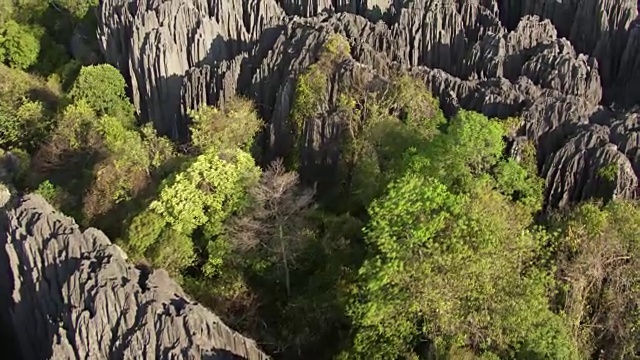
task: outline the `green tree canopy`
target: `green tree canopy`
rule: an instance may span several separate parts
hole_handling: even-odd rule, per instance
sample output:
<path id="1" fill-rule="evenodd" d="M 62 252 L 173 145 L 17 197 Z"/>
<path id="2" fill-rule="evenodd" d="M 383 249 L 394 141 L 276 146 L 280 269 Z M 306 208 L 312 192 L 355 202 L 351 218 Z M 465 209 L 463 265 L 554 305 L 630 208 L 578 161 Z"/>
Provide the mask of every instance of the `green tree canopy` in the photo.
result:
<path id="1" fill-rule="evenodd" d="M 126 95 L 126 82 L 118 70 L 112 66 L 106 64 L 83 67 L 69 92 L 69 97 L 75 101 L 84 99 L 91 108 L 99 115 L 112 115 L 120 117 L 130 117 L 132 113 L 133 109 Z"/>
<path id="2" fill-rule="evenodd" d="M 8 20 L 0 28 L 0 61 L 14 68 L 23 69 L 27 69 L 36 63 L 40 50 L 40 42 L 31 29 L 12 20 Z"/>
<path id="3" fill-rule="evenodd" d="M 32 152 L 45 141 L 46 137 L 54 127 L 54 111 L 57 105 L 59 96 L 58 91 L 40 79 L 17 69 L 13 69 L 0 64 L 0 147 L 7 149 L 18 148 Z"/>
<path id="4" fill-rule="evenodd" d="M 505 144 L 503 138 L 508 124 L 489 119 L 481 114 L 470 111 L 461 110 L 450 121 L 446 131 L 421 150 L 417 149 L 406 153 L 404 165 L 404 169 L 410 169 L 414 172 L 428 174 L 442 182 L 454 192 L 464 192 L 469 187 L 473 185 L 478 178 L 485 178 L 494 183 L 494 187 L 520 204 L 527 206 L 533 211 L 539 210 L 542 205 L 542 192 L 543 182 L 528 163 L 519 163 L 512 159 L 505 159 L 503 155 Z"/>
<path id="5" fill-rule="evenodd" d="M 370 255 L 360 270 L 360 280 L 350 311 L 355 327 L 353 350 L 344 354 L 346 358 L 369 359 L 393 359 L 422 349 L 416 348 L 421 338 L 429 341 L 427 353 L 438 358 L 448 358 L 450 352 L 460 347 L 468 348 L 475 352 L 509 357 L 513 354 L 532 359 L 573 359 L 577 354 L 562 317 L 550 311 L 547 293 L 553 286 L 553 279 L 545 269 L 532 266 L 541 255 L 547 236 L 530 228 L 533 223 L 533 213 L 539 209 L 538 203 L 523 204 L 513 197 L 514 189 L 522 188 L 522 177 L 530 176 L 517 163 L 502 160 L 504 130 L 501 124 L 489 120 L 480 114 L 461 112 L 450 124 L 446 132 L 436 137 L 431 145 L 419 152 L 407 155 L 407 174 L 391 183 L 383 197 L 373 202 L 369 209 L 370 221 L 364 231 Z M 535 199 L 542 188 L 533 186 L 531 194 Z"/>
<path id="6" fill-rule="evenodd" d="M 87 14 L 91 8 L 97 6 L 100 2 L 97 0 L 53 0 L 49 1 L 56 6 L 69 12 L 76 20 L 80 20 L 84 18 Z"/>
<path id="7" fill-rule="evenodd" d="M 552 282 L 547 273 L 530 267 L 542 243 L 539 234 L 527 230 L 532 217 L 520 208 L 513 206 L 510 200 L 491 188 L 487 182 L 479 181 L 469 193 L 457 195 L 450 192 L 445 185 L 431 178 L 410 173 L 390 186 L 387 195 L 373 204 L 370 210 L 371 220 L 366 230 L 366 238 L 375 255 L 361 267 L 362 284 L 351 309 L 356 328 L 354 348 L 355 358 L 372 359 L 392 359 L 412 351 L 418 337 L 425 337 L 433 343 L 430 351 L 440 355 L 462 345 L 480 351 L 492 351 L 504 355 L 513 350 L 537 354 L 536 358 L 571 358 L 573 350 L 559 318 L 550 311 L 546 294 Z M 545 332 L 553 333 L 553 337 L 545 337 Z"/>
<path id="8" fill-rule="evenodd" d="M 215 274 L 224 254 L 217 253 L 211 249 L 221 249 L 215 241 L 228 217 L 244 205 L 247 189 L 258 180 L 260 172 L 249 154 L 238 149 L 221 152 L 213 149 L 196 158 L 185 170 L 176 174 L 165 181 L 158 196 L 147 209 L 135 218 L 124 240 L 127 247 L 132 250 L 132 256 L 147 257 L 155 266 L 170 267 L 178 271 L 191 264 L 194 259 L 193 244 L 191 238 L 192 233 L 199 228 L 203 229 L 206 236 L 204 246 L 210 249 L 210 256 L 203 270 L 209 274 Z M 188 252 L 179 256 L 184 261 L 176 263 L 164 262 L 165 256 L 159 256 L 158 251 L 166 247 L 168 241 L 177 239 L 192 245 L 185 244 L 178 247 Z"/>
<path id="9" fill-rule="evenodd" d="M 238 148 L 248 151 L 255 136 L 262 127 L 262 123 L 254 109 L 253 103 L 246 99 L 238 98 L 233 98 L 228 101 L 223 109 L 216 108 L 211 106 L 204 106 L 199 109 L 189 113 L 190 117 L 193 122 L 191 129 L 192 144 L 201 152 L 205 151 L 213 147 L 220 149 L 229 149 Z"/>

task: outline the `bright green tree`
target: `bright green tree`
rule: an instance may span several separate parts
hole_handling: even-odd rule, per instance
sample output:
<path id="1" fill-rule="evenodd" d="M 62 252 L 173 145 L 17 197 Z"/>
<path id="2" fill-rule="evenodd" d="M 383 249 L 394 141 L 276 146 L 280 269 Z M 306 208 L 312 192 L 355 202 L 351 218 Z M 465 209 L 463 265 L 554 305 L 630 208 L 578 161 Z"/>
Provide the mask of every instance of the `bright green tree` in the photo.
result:
<path id="1" fill-rule="evenodd" d="M 219 109 L 211 106 L 204 106 L 196 111 L 191 111 L 189 115 L 193 123 L 191 130 L 192 145 L 202 152 L 213 147 L 220 149 L 232 149 L 237 148 L 248 151 L 255 136 L 262 126 L 262 122 L 255 111 L 253 103 L 248 100 L 240 98 L 233 98 L 226 103 L 223 109 Z"/>
<path id="2" fill-rule="evenodd" d="M 382 194 L 386 185 L 396 177 L 401 176 L 406 166 L 406 162 L 403 156 L 409 149 L 423 149 L 439 132 L 439 127 L 446 122 L 437 100 L 431 95 L 423 81 L 400 74 L 384 85 L 354 85 L 343 93 L 339 98 L 338 105 L 341 117 L 345 119 L 346 127 L 346 140 L 342 147 L 342 164 L 341 168 L 347 193 L 355 211 L 361 210 L 369 205 L 371 201 Z M 378 89 L 370 92 L 369 88 Z"/>
<path id="3" fill-rule="evenodd" d="M 55 121 L 54 113 L 59 95 L 56 89 L 40 79 L 21 70 L 10 68 L 0 64 L 0 113 L 0 146 L 6 149 L 13 148 L 19 148 L 32 153 L 44 143 L 45 139 L 55 127 Z"/>
<path id="4" fill-rule="evenodd" d="M 163 216 L 178 232 L 189 233 L 205 223 L 210 224 L 209 229 L 214 235 L 218 233 L 222 222 L 228 215 L 236 209 L 243 196 L 244 187 L 248 182 L 257 180 L 254 161 L 247 153 L 238 150 L 221 153 L 210 152 L 198 157 L 188 168 L 171 179 L 171 185 L 165 188 L 150 206 L 152 210 Z"/>
<path id="5" fill-rule="evenodd" d="M 41 183 L 35 191 L 35 192 L 43 197 L 50 204 L 55 208 L 60 209 L 60 205 L 63 201 L 63 191 L 60 187 L 53 184 L 50 181 L 46 180 Z"/>
<path id="6" fill-rule="evenodd" d="M 72 100 L 77 101 L 83 98 L 98 115 L 112 115 L 122 117 L 130 117 L 132 113 L 133 109 L 126 95 L 126 82 L 118 70 L 112 66 L 106 64 L 83 67 L 69 92 L 69 96 Z"/>
<path id="7" fill-rule="evenodd" d="M 462 111 L 450 124 L 447 130 L 425 148 L 407 153 L 405 158 L 407 173 L 389 186 L 385 196 L 373 202 L 369 209 L 370 221 L 364 232 L 371 255 L 360 270 L 360 280 L 350 311 L 355 327 L 355 336 L 352 350 L 343 354 L 346 358 L 367 359 L 394 359 L 400 356 L 410 356 L 419 339 L 428 339 L 430 356 L 447 359 L 456 348 L 469 348 L 473 353 L 497 354 L 504 357 L 519 353 L 518 358 L 539 359 L 572 359 L 576 357 L 575 344 L 571 341 L 564 319 L 550 310 L 547 294 L 554 280 L 545 269 L 533 266 L 542 254 L 542 247 L 548 241 L 545 233 L 531 230 L 533 214 L 540 207 L 536 201 L 522 202 L 522 198 L 538 200 L 541 187 L 527 184 L 528 177 L 536 178 L 514 162 L 502 160 L 504 127 L 479 114 Z M 513 196 L 519 190 L 524 196 Z"/>
<path id="8" fill-rule="evenodd" d="M 36 63 L 40 50 L 40 43 L 38 39 L 29 28 L 10 19 L 0 27 L 0 60 L 13 68 L 26 69 L 30 67 Z"/>
<path id="9" fill-rule="evenodd" d="M 49 119 L 47 119 L 45 109 L 41 102 L 23 99 L 23 103 L 19 105 L 16 110 L 9 108 L 5 105 L 0 105 L 0 136 L 0 147 L 9 148 L 16 147 L 33 149 L 46 133 L 50 124 Z"/>
<path id="10" fill-rule="evenodd" d="M 205 273 L 212 275 L 216 273 L 226 250 L 217 244 L 213 245 L 222 231 L 224 223 L 228 217 L 244 205 L 246 190 L 258 180 L 260 172 L 249 154 L 240 150 L 228 150 L 220 153 L 213 149 L 199 156 L 183 171 L 176 174 L 165 181 L 156 200 L 149 205 L 148 209 L 134 219 L 125 239 L 126 246 L 134 251 L 134 255 L 146 257 L 155 265 L 163 267 L 171 266 L 177 270 L 183 269 L 193 261 L 193 245 L 190 236 L 198 228 L 203 228 L 206 238 L 204 246 L 210 250 L 209 258 L 204 268 Z M 180 262 L 172 264 L 165 261 L 169 253 L 159 253 L 168 237 L 185 242 L 188 238 L 190 246 L 186 244 L 176 247 L 187 252 L 179 257 Z M 217 249 L 224 253 L 211 251 Z"/>
<path id="11" fill-rule="evenodd" d="M 503 140 L 506 130 L 506 124 L 491 120 L 479 113 L 461 110 L 450 122 L 445 132 L 436 138 L 427 146 L 421 149 L 413 149 L 405 154 L 404 169 L 410 169 L 417 173 L 426 173 L 442 182 L 454 192 L 463 192 L 479 178 L 484 178 L 492 182 L 494 187 L 502 193 L 509 196 L 520 204 L 528 207 L 530 211 L 538 211 L 542 205 L 542 193 L 543 181 L 535 174 L 536 169 L 524 164 L 520 164 L 512 159 L 504 159 L 503 155 L 505 144 Z"/>
<path id="12" fill-rule="evenodd" d="M 460 110 L 450 122 L 446 132 L 440 136 L 436 137 L 426 150 L 422 152 L 422 156 L 414 156 L 410 152 L 407 160 L 416 172 L 424 172 L 440 180 L 448 186 L 452 186 L 456 191 L 465 189 L 476 177 L 485 176 L 494 165 L 501 159 L 504 148 L 502 137 L 506 131 L 499 122 L 491 121 L 481 114 L 469 111 Z"/>
<path id="13" fill-rule="evenodd" d="M 446 186 L 436 180 L 417 175 L 408 175 L 392 185 L 385 197 L 373 204 L 370 210 L 371 220 L 366 230 L 368 243 L 376 255 L 365 263 L 361 270 L 362 284 L 351 309 L 356 328 L 354 347 L 355 358 L 390 359 L 411 351 L 417 337 L 426 337 L 434 343 L 432 351 L 437 354 L 455 347 L 468 346 L 477 351 L 490 350 L 505 353 L 523 343 L 532 344 L 530 352 L 570 359 L 572 349 L 560 322 L 549 310 L 546 295 L 551 280 L 546 274 L 528 266 L 533 261 L 540 244 L 538 235 L 527 230 L 532 217 L 480 180 L 469 194 L 456 195 L 448 191 Z M 553 330 L 555 338 L 538 339 L 539 329 L 547 326 L 561 326 Z M 546 341 L 552 341 L 550 348 L 541 350 L 535 347 Z"/>

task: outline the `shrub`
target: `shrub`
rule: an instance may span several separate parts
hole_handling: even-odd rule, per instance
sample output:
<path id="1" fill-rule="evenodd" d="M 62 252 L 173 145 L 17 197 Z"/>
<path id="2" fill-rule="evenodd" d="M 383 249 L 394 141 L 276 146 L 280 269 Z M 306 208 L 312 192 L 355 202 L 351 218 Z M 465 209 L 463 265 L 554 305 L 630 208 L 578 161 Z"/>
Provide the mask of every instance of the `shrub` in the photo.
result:
<path id="1" fill-rule="evenodd" d="M 169 268 L 177 274 L 190 265 L 194 258 L 194 241 L 192 235 L 196 229 L 201 229 L 204 235 L 204 244 L 198 245 L 204 250 L 209 250 L 209 258 L 205 262 L 216 268 L 224 260 L 218 257 L 225 255 L 214 246 L 222 245 L 222 240 L 217 237 L 222 233 L 224 222 L 235 212 L 244 206 L 247 188 L 256 183 L 260 172 L 249 154 L 238 149 L 218 153 L 215 148 L 199 156 L 183 171 L 172 176 L 164 181 L 157 197 L 144 212 L 134 218 L 123 240 L 125 247 L 132 249 L 133 253 L 146 258 L 155 266 Z M 215 273 L 212 267 L 208 273 Z"/>
<path id="2" fill-rule="evenodd" d="M 98 0 L 56 0 L 55 3 L 63 9 L 67 10 L 76 20 L 82 20 L 88 13 L 91 8 L 97 6 L 99 2 Z"/>
<path id="3" fill-rule="evenodd" d="M 53 184 L 48 180 L 44 180 L 38 187 L 34 192 L 40 195 L 51 205 L 56 209 L 60 209 L 61 204 L 63 195 L 63 191 L 60 187 Z"/>
<path id="4" fill-rule="evenodd" d="M 74 101 L 84 99 L 91 108 L 99 115 L 111 115 L 121 117 L 131 117 L 133 109 L 126 95 L 126 82 L 118 70 L 112 66 L 107 64 L 103 64 L 84 67 L 80 70 L 79 74 L 69 92 L 70 98 Z"/>
<path id="5" fill-rule="evenodd" d="M 57 105 L 58 94 L 56 90 L 37 77 L 28 74 L 20 70 L 9 68 L 0 64 L 0 147 L 7 148 L 20 148 L 32 153 L 41 145 L 55 125 L 53 113 Z"/>
<path id="6" fill-rule="evenodd" d="M 598 169 L 597 174 L 598 176 L 606 181 L 610 182 L 614 182 L 616 179 L 618 175 L 619 171 L 619 166 L 617 162 L 613 162 L 609 164 Z"/>
<path id="7" fill-rule="evenodd" d="M 22 103 L 15 111 L 11 111 L 0 105 L 0 142 L 0 147 L 10 148 L 11 147 L 18 147 L 28 149 L 34 149 L 38 144 L 47 134 L 50 129 L 51 121 L 47 118 L 43 104 L 37 101 L 31 101 L 24 99 Z"/>
<path id="8" fill-rule="evenodd" d="M 262 123 L 255 111 L 251 102 L 245 99 L 235 98 L 226 103 L 224 109 L 220 109 L 213 107 L 205 106 L 196 111 L 191 111 L 189 114 L 193 124 L 191 128 L 192 134 L 192 143 L 201 153 L 213 147 L 220 149 L 230 149 L 239 148 L 246 151 L 248 150 L 256 134 L 260 130 Z"/>
<path id="9" fill-rule="evenodd" d="M 40 44 L 39 40 L 30 29 L 11 20 L 6 22 L 0 30 L 0 60 L 13 68 L 26 69 L 30 67 L 36 63 L 40 50 Z"/>

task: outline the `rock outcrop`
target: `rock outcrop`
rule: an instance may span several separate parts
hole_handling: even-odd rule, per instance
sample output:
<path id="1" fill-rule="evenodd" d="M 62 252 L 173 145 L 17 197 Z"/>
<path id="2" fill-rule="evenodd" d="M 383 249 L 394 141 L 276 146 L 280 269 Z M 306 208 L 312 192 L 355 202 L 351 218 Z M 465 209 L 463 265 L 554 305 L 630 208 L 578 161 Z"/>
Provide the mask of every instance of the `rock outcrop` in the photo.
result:
<path id="1" fill-rule="evenodd" d="M 105 57 L 130 78 L 132 97 L 141 117 L 153 121 L 158 130 L 179 140 L 188 139 L 188 111 L 204 104 L 224 105 L 225 100 L 237 93 L 252 98 L 269 127 L 262 141 L 267 154 L 280 157 L 294 146 L 287 130 L 297 76 L 316 60 L 323 43 L 333 33 L 340 34 L 350 41 L 352 61 L 378 70 L 400 67 L 423 79 L 446 109 L 467 108 L 497 117 L 520 116 L 523 121 L 515 136 L 537 144 L 539 170 L 547 182 L 547 198 L 549 206 L 560 206 L 591 197 L 635 197 L 638 185 L 637 113 L 630 110 L 640 99 L 640 34 L 634 0 L 543 0 L 481 0 L 373 1 L 351 0 L 329 1 L 276 0 L 233 1 L 211 0 L 160 0 L 146 1 L 104 0 L 100 6 L 99 33 Z M 301 169 L 337 157 L 339 150 L 332 135 L 303 143 L 301 154 L 322 154 L 323 159 L 306 159 Z M 310 123 L 323 124 L 317 131 L 324 134 L 340 120 L 327 115 L 322 119 L 308 119 Z M 619 165 L 616 177 L 603 179 L 601 169 L 614 162 Z M 332 74 L 333 82 L 345 78 Z M 337 88 L 335 82 L 327 91 Z"/>
<path id="2" fill-rule="evenodd" d="M 98 10 L 101 23 L 98 33 L 107 62 L 114 64 L 125 73 L 130 81 L 133 102 L 143 118 L 152 119 L 158 131 L 176 138 L 186 137 L 184 119 L 180 115 L 180 91 L 183 77 L 190 68 L 232 59 L 239 54 L 250 52 L 259 37 L 263 36 L 268 28 L 283 23 L 284 11 L 273 2 L 257 0 L 251 1 L 235 0 L 213 1 L 202 0 L 190 1 L 171 1 L 157 0 L 141 1 L 105 0 L 100 2 Z"/>
<path id="3" fill-rule="evenodd" d="M 164 270 L 150 271 L 139 269 L 126 262 L 126 255 L 101 232 L 92 228 L 81 231 L 73 220 L 57 212 L 39 196 L 31 195 L 11 200 L 0 211 L 0 265 L 3 269 L 0 281 L 0 299 L 3 358 L 28 360 L 35 359 L 243 359 L 267 360 L 267 356 L 258 349 L 255 343 L 230 329 L 215 315 L 202 306 L 189 300 L 180 288 Z"/>

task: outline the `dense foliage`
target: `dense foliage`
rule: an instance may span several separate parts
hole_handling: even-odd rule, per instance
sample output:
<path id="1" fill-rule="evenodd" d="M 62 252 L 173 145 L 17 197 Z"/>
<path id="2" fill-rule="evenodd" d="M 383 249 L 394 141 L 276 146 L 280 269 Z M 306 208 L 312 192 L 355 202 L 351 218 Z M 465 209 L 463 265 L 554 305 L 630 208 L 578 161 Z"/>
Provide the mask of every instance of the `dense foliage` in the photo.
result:
<path id="1" fill-rule="evenodd" d="M 226 323 L 255 339 L 277 359 L 634 359 L 640 355 L 640 207 L 634 202 L 611 201 L 579 204 L 564 210 L 543 209 L 543 181 L 536 175 L 535 147 L 529 143 L 518 160 L 505 155 L 505 147 L 519 118 L 493 119 L 463 109 L 447 120 L 423 82 L 400 70 L 377 74 L 351 63 L 349 43 L 339 36 L 329 36 L 315 64 L 299 75 L 291 105 L 289 149 L 267 160 L 258 138 L 265 127 L 251 100 L 230 98 L 221 108 L 203 106 L 189 113 L 190 142 L 179 146 L 156 134 L 151 123 L 141 124 L 127 96 L 126 81 L 115 67 L 73 57 L 68 46 L 74 33 L 92 29 L 94 0 L 0 1 L 0 150 L 20 160 L 11 180 L 21 191 L 38 193 L 84 226 L 98 226 L 119 243 L 137 265 L 167 269 L 195 299 L 212 308 Z M 311 173 L 305 130 L 330 120 L 340 128 L 336 163 Z M 604 178 L 615 178 L 618 168 L 612 164 L 598 175 Z"/>
<path id="2" fill-rule="evenodd" d="M 40 50 L 40 44 L 37 38 L 26 26 L 19 24 L 12 20 L 10 20 L 3 24 L 0 34 L 0 60 L 10 66 L 19 69 L 26 69 L 35 64 L 38 58 Z"/>
<path id="3" fill-rule="evenodd" d="M 544 233 L 530 230 L 532 215 L 539 207 L 514 201 L 511 195 L 518 183 L 505 187 L 504 172 L 491 173 L 491 168 L 499 168 L 505 160 L 500 159 L 503 145 L 501 126 L 478 114 L 460 112 L 450 123 L 446 133 L 436 138 L 424 152 L 413 155 L 414 166 L 389 186 L 384 196 L 373 202 L 369 209 L 371 218 L 365 232 L 372 256 L 360 268 L 360 282 L 350 309 L 356 328 L 352 357 L 367 359 L 388 359 L 411 353 L 418 338 L 426 338 L 432 343 L 424 355 L 442 357 L 459 347 L 469 347 L 479 353 L 489 352 L 507 357 L 511 354 L 526 353 L 535 358 L 573 358 L 571 343 L 562 324 L 562 318 L 550 311 L 546 295 L 552 282 L 550 274 L 542 267 L 535 266 L 545 239 Z M 515 163 L 516 171 L 525 171 Z M 544 338 L 551 333 L 553 338 Z"/>
<path id="4" fill-rule="evenodd" d="M 123 78 L 117 69 L 109 65 L 97 65 L 82 68 L 79 73 L 69 92 L 69 97 L 75 101 L 84 99 L 91 108 L 99 115 L 119 115 L 126 116 L 132 112 L 132 107 L 127 99 L 125 91 L 126 84 Z"/>

